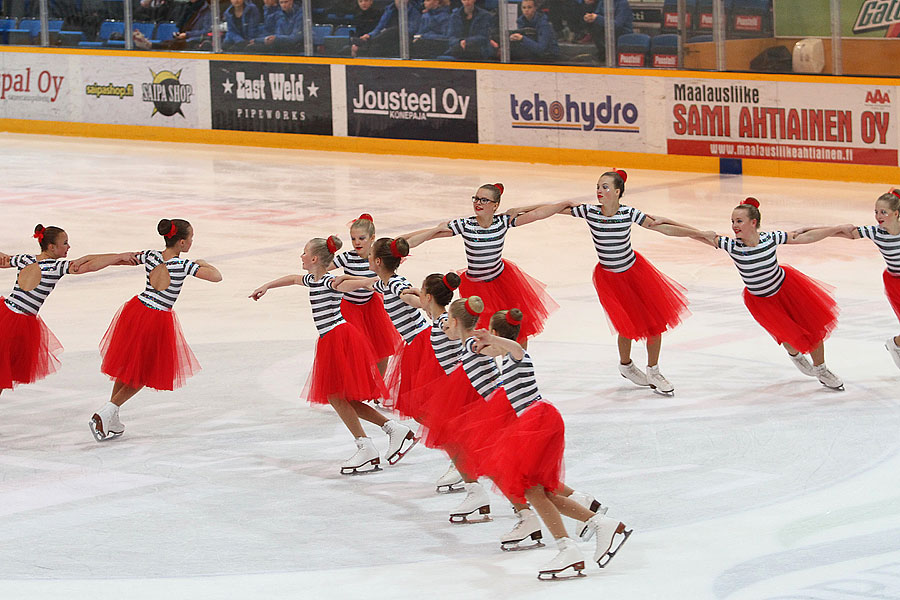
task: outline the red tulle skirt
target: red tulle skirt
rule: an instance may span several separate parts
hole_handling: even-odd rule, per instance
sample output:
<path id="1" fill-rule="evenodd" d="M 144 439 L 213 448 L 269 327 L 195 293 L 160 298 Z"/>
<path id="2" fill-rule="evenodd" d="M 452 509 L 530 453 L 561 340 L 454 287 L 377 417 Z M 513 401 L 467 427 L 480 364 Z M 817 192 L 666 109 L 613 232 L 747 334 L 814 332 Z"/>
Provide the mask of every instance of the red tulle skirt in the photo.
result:
<path id="1" fill-rule="evenodd" d="M 599 300 L 605 311 L 613 330 L 620 335 L 632 340 L 646 340 L 655 337 L 676 326 L 690 314 L 687 308 L 688 304 L 683 287 L 660 272 L 640 254 L 635 251 L 636 261 L 628 270 L 620 273 L 608 271 L 598 263 L 594 269 L 593 281 Z"/>
<path id="2" fill-rule="evenodd" d="M 384 308 L 382 296 L 376 292 L 366 304 L 356 304 L 342 298 L 341 307 L 341 312 L 345 320 L 353 325 L 368 338 L 373 348 L 375 356 L 379 360 L 394 355 L 400 347 L 403 341 L 386 312 Z"/>
<path id="3" fill-rule="evenodd" d="M 543 331 L 544 323 L 551 313 L 559 307 L 545 290 L 546 285 L 526 274 L 512 262 L 504 259 L 505 268 L 497 278 L 489 281 L 480 281 L 469 278 L 465 271 L 460 271 L 461 281 L 459 292 L 462 298 L 477 295 L 484 301 L 485 308 L 478 323 L 478 328 L 488 328 L 491 316 L 498 311 L 519 308 L 525 315 L 517 341 L 521 343 Z"/>
<path id="4" fill-rule="evenodd" d="M 761 297 L 750 294 L 745 288 L 743 294 L 745 304 L 754 318 L 775 340 L 778 344 L 787 343 L 801 353 L 808 353 L 826 339 L 837 323 L 838 307 L 831 294 L 832 288 L 803 274 L 790 266 L 782 265 L 785 273 L 785 279 L 780 289 L 773 296 Z"/>
<path id="5" fill-rule="evenodd" d="M 436 389 L 429 401 L 427 418 L 425 420 L 426 427 L 422 439 L 427 447 L 444 449 L 453 459 L 459 449 L 451 424 L 457 416 L 465 412 L 477 403 L 483 404 L 484 400 L 471 384 L 463 368 L 460 364 L 446 379 L 443 385 Z"/>
<path id="6" fill-rule="evenodd" d="M 493 449 L 487 452 L 488 462 L 486 474 L 492 478 L 496 486 L 508 497 L 518 502 L 525 502 L 524 491 L 539 485 L 548 491 L 555 492 L 562 484 L 564 476 L 563 458 L 565 446 L 565 427 L 561 415 L 553 405 L 544 401 L 538 401 L 525 409 L 512 425 L 508 426 L 499 437 Z"/>
<path id="7" fill-rule="evenodd" d="M 488 396 L 484 402 L 472 402 L 468 408 L 451 420 L 448 425 L 450 433 L 449 449 L 455 457 L 457 469 L 469 476 L 476 478 L 496 471 L 492 464 L 492 453 L 498 440 L 509 427 L 517 422 L 516 414 L 510 403 L 504 388 L 500 387 Z"/>
<path id="8" fill-rule="evenodd" d="M 136 296 L 123 305 L 113 319 L 101 341 L 100 350 L 102 358 L 101 372 L 131 388 L 148 387 L 159 390 L 173 390 L 183 385 L 187 379 L 200 370 L 200 365 L 185 339 L 176 315 L 173 311 L 156 310 L 145 306 Z"/>
<path id="9" fill-rule="evenodd" d="M 885 269 L 883 276 L 885 289 L 885 293 L 896 316 L 900 319 L 900 276 L 893 276 Z"/>
<path id="10" fill-rule="evenodd" d="M 342 323 L 322 336 L 317 340 L 313 365 L 302 395 L 312 404 L 327 404 L 330 398 L 338 398 L 353 402 L 361 402 L 388 397 L 383 380 L 377 368 L 377 360 L 371 345 L 363 334 L 355 327 L 348 323 Z"/>
<path id="11" fill-rule="evenodd" d="M 33 383 L 56 371 L 60 364 L 58 357 L 64 348 L 39 316 L 16 313 L 7 307 L 2 296 L 0 296 L 0 389 L 12 389 L 14 385 Z"/>
<path id="12" fill-rule="evenodd" d="M 392 408 L 405 417 L 412 418 L 424 424 L 428 401 L 434 391 L 430 384 L 435 381 L 445 379 L 446 375 L 435 356 L 430 337 L 431 327 L 419 332 L 410 344 L 403 344 L 399 351 L 392 360 L 387 372 L 386 383 L 390 400 L 384 403 L 386 407 Z"/>

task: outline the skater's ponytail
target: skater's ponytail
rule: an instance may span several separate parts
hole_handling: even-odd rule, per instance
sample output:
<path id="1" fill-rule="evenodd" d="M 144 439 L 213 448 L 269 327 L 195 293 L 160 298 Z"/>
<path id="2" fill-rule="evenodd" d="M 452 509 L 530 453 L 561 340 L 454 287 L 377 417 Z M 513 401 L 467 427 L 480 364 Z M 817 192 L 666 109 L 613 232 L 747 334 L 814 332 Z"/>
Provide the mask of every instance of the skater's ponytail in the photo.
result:
<path id="1" fill-rule="evenodd" d="M 496 331 L 497 335 L 504 338 L 513 340 L 517 339 L 520 331 L 523 319 L 523 313 L 520 309 L 514 308 L 509 310 L 504 310 L 496 312 L 491 318 L 490 323 L 490 329 Z"/>
<path id="2" fill-rule="evenodd" d="M 189 235 L 191 226 L 188 221 L 180 219 L 163 219 L 158 222 L 157 230 L 159 234 L 164 237 L 167 248 L 173 247 L 178 241 L 186 239 Z"/>
<path id="3" fill-rule="evenodd" d="M 42 251 L 46 251 L 51 244 L 56 244 L 60 234 L 64 233 L 63 229 L 54 226 L 46 227 L 40 224 L 37 224 L 34 229 L 34 233 L 33 237 L 38 240 Z"/>
<path id="4" fill-rule="evenodd" d="M 891 189 L 891 191 L 881 195 L 877 200 L 881 202 L 886 203 L 891 211 L 900 211 L 900 190 L 896 189 Z"/>
<path id="5" fill-rule="evenodd" d="M 442 307 L 446 307 L 453 299 L 454 292 L 459 286 L 461 281 L 459 276 L 456 272 L 451 272 L 446 274 L 437 273 L 428 275 L 425 280 L 423 286 L 425 293 L 430 294 L 434 299 L 435 303 Z"/>
<path id="6" fill-rule="evenodd" d="M 747 212 L 749 219 L 757 221 L 756 226 L 758 229 L 761 225 L 761 213 L 759 208 L 760 204 L 756 198 L 748 197 L 740 204 L 735 209 L 741 209 Z"/>
<path id="7" fill-rule="evenodd" d="M 351 231 L 356 230 L 364 231 L 368 237 L 373 237 L 375 234 L 375 228 L 372 215 L 364 213 L 351 223 L 350 228 Z"/>
<path id="8" fill-rule="evenodd" d="M 458 299 L 451 304 L 448 310 L 450 315 L 460 321 L 464 328 L 468 330 L 474 329 L 477 324 L 484 309 L 484 304 L 481 298 L 477 296 L 469 296 L 471 297 Z"/>
<path id="9" fill-rule="evenodd" d="M 374 257 L 381 260 L 386 269 L 393 273 L 397 270 L 403 258 L 409 255 L 409 244 L 405 238 L 400 237 L 395 239 L 387 238 L 380 238 L 373 243 L 372 250 Z"/>
<path id="10" fill-rule="evenodd" d="M 334 258 L 335 253 L 342 247 L 342 242 L 339 237 L 332 235 L 327 238 L 313 238 L 309 243 L 312 255 L 319 258 L 324 265 L 330 265 Z"/>
<path id="11" fill-rule="evenodd" d="M 625 183 L 627 179 L 627 173 L 623 170 L 616 169 L 603 173 L 600 177 L 610 177 L 613 181 L 614 188 L 619 191 L 619 199 L 625 195 Z"/>

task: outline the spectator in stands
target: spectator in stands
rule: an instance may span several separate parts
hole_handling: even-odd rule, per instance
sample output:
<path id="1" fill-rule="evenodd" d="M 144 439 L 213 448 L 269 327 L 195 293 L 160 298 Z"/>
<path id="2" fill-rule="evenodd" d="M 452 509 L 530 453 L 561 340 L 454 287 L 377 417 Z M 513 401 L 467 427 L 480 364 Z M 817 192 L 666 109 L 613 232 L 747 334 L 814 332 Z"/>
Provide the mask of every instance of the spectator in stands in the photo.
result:
<path id="1" fill-rule="evenodd" d="M 450 0 L 424 0 L 424 6 L 418 30 L 414 33 L 410 49 L 411 58 L 434 58 L 442 54 L 446 51 L 449 42 Z"/>
<path id="2" fill-rule="evenodd" d="M 223 48 L 234 50 L 244 49 L 249 44 L 259 35 L 260 19 L 260 12 L 256 5 L 250 0 L 231 0 L 231 5 L 225 12 L 224 16 L 227 26 L 227 31 L 223 43 Z"/>
<path id="3" fill-rule="evenodd" d="M 340 0 L 330 8 L 330 12 L 338 16 L 337 24 L 341 24 L 352 25 L 357 32 L 370 32 L 374 30 L 381 18 L 383 11 L 379 8 L 374 6 L 374 0 Z"/>
<path id="4" fill-rule="evenodd" d="M 279 0 L 263 0 L 263 16 L 259 31 L 258 36 L 254 41 L 258 44 L 263 44 L 268 36 L 274 36 L 276 31 L 276 25 L 282 11 L 279 5 Z"/>
<path id="5" fill-rule="evenodd" d="M 521 0 L 521 13 L 517 20 L 517 30 L 510 33 L 510 56 L 514 59 L 537 61 L 555 60 L 559 54 L 559 47 L 554 33 L 547 16 L 537 10 L 536 0 Z"/>
<path id="6" fill-rule="evenodd" d="M 585 14 L 594 10 L 597 4 L 597 0 L 544 0 L 540 7 L 545 9 L 557 38 L 569 42 L 577 40 L 581 43 L 590 43 L 590 35 L 588 31 L 588 25 L 584 19 Z"/>
<path id="7" fill-rule="evenodd" d="M 449 34 L 450 42 L 447 54 L 454 58 L 468 60 L 481 60 L 495 58 L 499 45 L 492 37 L 496 29 L 494 15 L 488 11 L 474 5 L 477 0 L 461 0 L 462 5 L 451 13 Z"/>
<path id="8" fill-rule="evenodd" d="M 211 32 L 212 22 L 210 6 L 207 0 L 191 0 L 184 8 L 178 21 L 178 30 L 171 40 L 162 40 L 157 43 L 152 43 L 138 30 L 133 31 L 133 40 L 136 47 L 143 49 L 181 50 L 198 48 L 202 46 L 208 46 L 211 42 Z"/>
<path id="9" fill-rule="evenodd" d="M 584 20 L 589 26 L 589 30 L 598 51 L 598 57 L 601 62 L 606 61 L 605 26 L 605 2 L 598 0 L 594 12 L 589 12 L 584 15 Z M 614 0 L 614 24 L 616 40 L 623 35 L 633 33 L 633 13 L 628 0 Z"/>
<path id="10" fill-rule="evenodd" d="M 280 12 L 276 13 L 274 28 L 274 33 L 262 38 L 267 51 L 288 52 L 298 52 L 301 48 L 303 37 L 303 17 L 301 7 L 292 0 L 279 0 Z"/>
<path id="11" fill-rule="evenodd" d="M 399 35 L 399 12 L 400 0 L 395 0 L 384 11 L 381 18 L 375 28 L 369 32 L 352 40 L 351 49 L 351 54 L 354 58 L 359 55 L 368 56 L 376 56 L 395 57 L 399 55 L 400 40 Z M 421 6 L 414 0 L 409 0 L 407 6 L 407 17 L 409 34 L 418 30 L 421 17 Z"/>

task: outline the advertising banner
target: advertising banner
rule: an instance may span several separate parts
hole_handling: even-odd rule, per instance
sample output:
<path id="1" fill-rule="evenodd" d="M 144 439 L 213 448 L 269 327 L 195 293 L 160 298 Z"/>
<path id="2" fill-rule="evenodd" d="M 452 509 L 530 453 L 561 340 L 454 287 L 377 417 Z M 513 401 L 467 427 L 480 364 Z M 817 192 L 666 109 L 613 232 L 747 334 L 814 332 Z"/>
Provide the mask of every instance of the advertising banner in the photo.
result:
<path id="1" fill-rule="evenodd" d="M 492 71 L 483 71 L 479 73 L 480 123 L 480 139 L 483 143 L 558 148 L 666 153 L 661 139 L 647 136 L 647 115 L 645 95 L 647 77 Z"/>
<path id="2" fill-rule="evenodd" d="M 478 114 L 475 70 L 346 66 L 347 122 L 348 136 L 478 143 Z"/>
<path id="3" fill-rule="evenodd" d="M 895 87 L 864 85 L 681 79 L 667 79 L 668 119 L 668 154 L 826 162 L 845 164 L 898 166 L 898 137 Z"/>
<path id="4" fill-rule="evenodd" d="M 330 67 L 326 65 L 306 65 L 302 64 L 210 61 L 210 78 L 212 129 L 333 135 Z"/>
<path id="5" fill-rule="evenodd" d="M 95 123 L 193 128 L 208 128 L 207 61 L 142 58 L 113 58 L 101 56 L 81 56 L 79 61 L 80 69 L 80 102 L 83 122 Z"/>
<path id="6" fill-rule="evenodd" d="M 72 63 L 78 57 L 21 53 L 1 53 L 0 58 L 0 115 L 4 118 L 64 121 L 77 120 L 72 114 L 72 103 L 78 86 L 72 75 Z"/>
<path id="7" fill-rule="evenodd" d="M 900 3 L 896 0 L 842 0 L 841 5 L 841 33 L 843 37 L 868 37 L 893 38 L 900 37 Z M 831 24 L 828 4 L 818 0 L 775 0 L 774 9 L 776 37 L 831 37 Z"/>

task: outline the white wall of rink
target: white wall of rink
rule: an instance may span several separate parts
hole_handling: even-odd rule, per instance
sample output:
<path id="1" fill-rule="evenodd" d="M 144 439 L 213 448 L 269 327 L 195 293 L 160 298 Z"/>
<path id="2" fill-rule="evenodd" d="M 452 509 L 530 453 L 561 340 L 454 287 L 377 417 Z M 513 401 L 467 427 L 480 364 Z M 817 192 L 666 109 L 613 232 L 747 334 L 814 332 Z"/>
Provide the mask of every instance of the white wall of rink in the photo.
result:
<path id="1" fill-rule="evenodd" d="M 468 144 L 500 148 L 506 158 L 535 162 L 592 164 L 607 156 L 658 161 L 670 168 L 719 171 L 719 158 L 747 161 L 745 171 L 784 163 L 821 178 L 851 178 L 834 166 L 866 167 L 868 178 L 891 179 L 900 170 L 896 80 L 660 71 L 636 71 L 517 65 L 450 66 L 444 63 L 393 63 L 386 61 L 345 61 L 329 64 L 320 59 L 224 56 L 110 52 L 104 54 L 9 50 L 0 53 L 0 125 L 11 131 L 29 132 L 29 125 L 49 122 L 184 129 L 208 133 L 201 141 L 371 151 L 373 146 L 360 147 L 361 140 L 382 140 L 392 152 L 464 156 Z M 95 127 L 89 135 L 116 137 L 142 136 L 140 132 Z M 265 135 L 273 133 L 301 134 L 293 140 Z M 425 142 L 404 152 L 403 142 Z M 245 132 L 245 137 L 224 137 L 225 132 Z M 463 145 L 435 147 L 432 142 L 449 142 Z"/>

